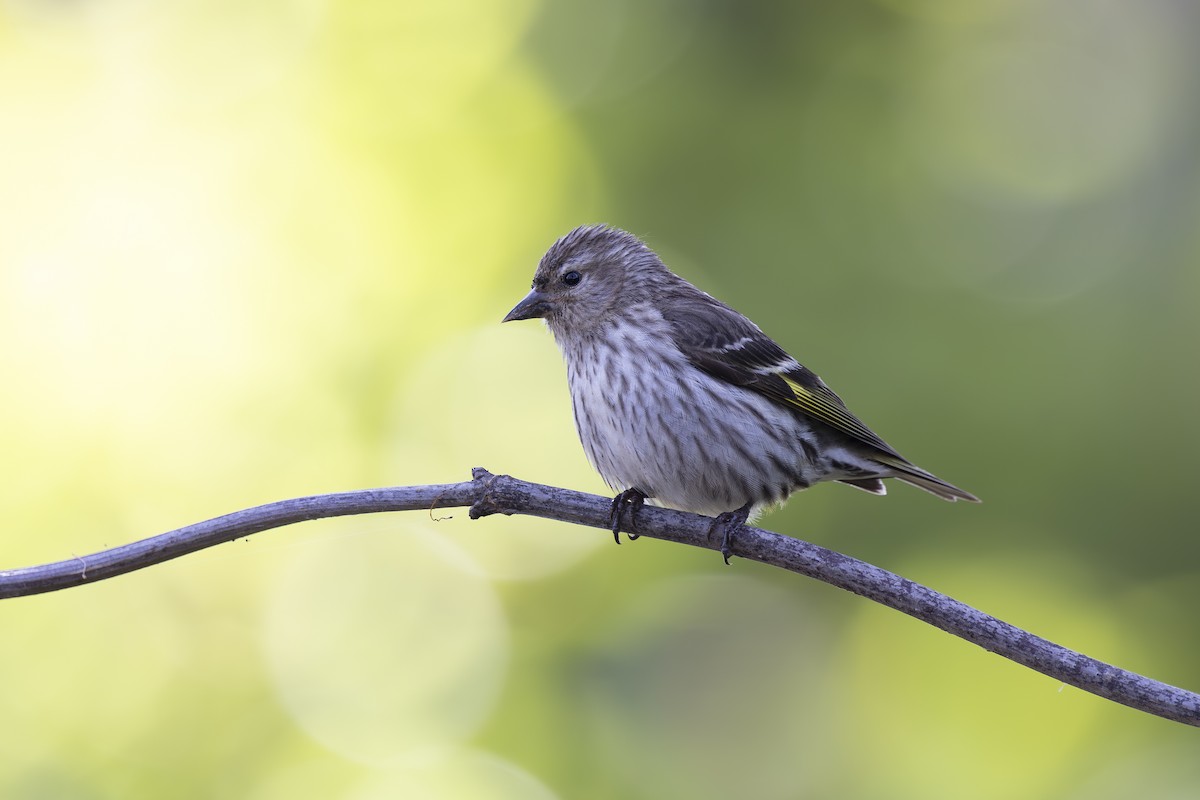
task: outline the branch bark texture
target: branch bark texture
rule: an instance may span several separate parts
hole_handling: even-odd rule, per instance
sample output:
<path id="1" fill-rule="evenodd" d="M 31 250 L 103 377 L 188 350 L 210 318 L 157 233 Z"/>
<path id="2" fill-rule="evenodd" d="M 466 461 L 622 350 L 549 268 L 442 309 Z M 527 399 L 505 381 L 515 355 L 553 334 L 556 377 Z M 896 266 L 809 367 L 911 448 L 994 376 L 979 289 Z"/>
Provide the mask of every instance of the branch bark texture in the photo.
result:
<path id="1" fill-rule="evenodd" d="M 242 510 L 133 543 L 55 563 L 0 571 L 0 599 L 50 592 L 106 579 L 252 534 L 308 520 L 371 513 L 469 506 L 472 519 L 494 514 L 525 514 L 608 530 L 611 499 L 529 482 L 475 468 L 471 481 L 451 484 L 384 488 L 302 497 Z M 826 582 L 909 615 L 1059 681 L 1138 710 L 1189 725 L 1200 726 L 1200 695 L 1138 675 L 1050 642 L 924 586 L 877 567 L 817 545 L 761 529 L 746 526 L 732 542 L 732 555 L 771 565 Z M 711 518 L 647 506 L 637 513 L 638 534 L 717 551 L 721 542 L 710 538 Z"/>

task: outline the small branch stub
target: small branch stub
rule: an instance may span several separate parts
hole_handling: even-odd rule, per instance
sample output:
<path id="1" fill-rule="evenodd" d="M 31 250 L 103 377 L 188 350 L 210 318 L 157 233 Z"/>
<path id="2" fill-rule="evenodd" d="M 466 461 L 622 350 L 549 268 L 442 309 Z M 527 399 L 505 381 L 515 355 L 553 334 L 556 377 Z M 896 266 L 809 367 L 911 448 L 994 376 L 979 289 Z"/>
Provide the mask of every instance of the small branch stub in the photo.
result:
<path id="1" fill-rule="evenodd" d="M 473 481 L 480 484 L 481 488 L 480 498 L 471 505 L 468 513 L 471 519 L 479 519 L 497 513 L 512 514 L 496 502 L 496 486 L 498 482 L 509 476 L 502 475 L 498 476 L 481 467 L 475 467 L 472 471 Z"/>

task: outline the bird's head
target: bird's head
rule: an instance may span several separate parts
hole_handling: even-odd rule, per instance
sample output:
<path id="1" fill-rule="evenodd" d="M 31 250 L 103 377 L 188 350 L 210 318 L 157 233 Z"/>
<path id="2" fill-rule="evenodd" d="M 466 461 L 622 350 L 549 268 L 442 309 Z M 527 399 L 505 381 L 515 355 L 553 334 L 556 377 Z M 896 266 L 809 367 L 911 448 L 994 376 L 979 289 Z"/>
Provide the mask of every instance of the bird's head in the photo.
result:
<path id="1" fill-rule="evenodd" d="M 543 317 L 555 335 L 586 333 L 612 319 L 615 313 L 647 298 L 651 285 L 669 274 L 656 255 L 632 234 L 603 225 L 591 225 L 577 228 L 559 239 L 542 258 L 535 274 L 530 293 L 510 311 L 503 322 Z"/>

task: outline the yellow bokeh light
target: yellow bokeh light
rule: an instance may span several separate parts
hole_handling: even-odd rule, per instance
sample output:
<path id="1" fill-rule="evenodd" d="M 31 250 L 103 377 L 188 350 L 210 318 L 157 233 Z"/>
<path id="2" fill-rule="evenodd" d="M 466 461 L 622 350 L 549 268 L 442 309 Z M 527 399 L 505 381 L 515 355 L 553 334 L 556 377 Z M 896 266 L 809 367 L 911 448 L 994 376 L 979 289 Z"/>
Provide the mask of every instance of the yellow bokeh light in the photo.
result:
<path id="1" fill-rule="evenodd" d="M 557 796 L 534 777 L 512 764 L 485 752 L 462 749 L 439 753 L 422 763 L 379 772 L 346 795 L 346 800 L 391 800 L 395 798 L 421 798 L 425 800 L 554 800 Z"/>
<path id="2" fill-rule="evenodd" d="M 352 547 L 344 536 L 312 542 L 296 553 L 278 581 L 268 603 L 265 634 L 268 661 L 281 702 L 310 736 L 346 758 L 372 764 L 396 763 L 468 739 L 489 714 L 506 672 L 508 644 L 507 623 L 491 585 L 450 563 L 466 556 L 436 535 L 398 522 L 389 531 L 354 537 Z"/>
<path id="3" fill-rule="evenodd" d="M 607 494 L 607 490 L 587 462 L 574 429 L 564 369 L 550 334 L 538 323 L 499 325 L 499 313 L 494 323 L 447 340 L 411 370 L 403 401 L 396 406 L 389 447 L 395 461 L 389 471 L 398 481 L 429 482 L 432 475 L 448 481 L 465 479 L 475 465 L 529 479 Z M 457 528 L 455 537 L 489 576 L 502 579 L 540 578 L 571 566 L 603 544 L 605 538 L 586 531 L 567 529 L 560 523 L 525 516 L 495 517 L 485 523 Z M 514 303 L 522 294 L 514 290 Z"/>

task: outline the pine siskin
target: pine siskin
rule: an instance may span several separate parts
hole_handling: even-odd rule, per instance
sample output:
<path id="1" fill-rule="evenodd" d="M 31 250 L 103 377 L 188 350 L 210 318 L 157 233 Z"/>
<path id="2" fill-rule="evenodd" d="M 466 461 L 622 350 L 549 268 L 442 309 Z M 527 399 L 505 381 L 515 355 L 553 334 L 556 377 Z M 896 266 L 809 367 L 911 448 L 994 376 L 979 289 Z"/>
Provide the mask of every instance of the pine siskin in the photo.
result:
<path id="1" fill-rule="evenodd" d="M 749 319 L 672 273 L 655 253 L 633 235 L 605 225 L 577 227 L 556 242 L 542 258 L 532 282 L 532 290 L 503 321 L 544 318 L 564 356 L 577 429 L 588 458 L 609 486 L 621 493 L 614 499 L 611 520 L 615 536 L 628 506 L 631 526 L 643 501 L 711 516 L 723 531 L 722 552 L 727 563 L 731 538 L 750 516 L 819 481 L 838 481 L 878 495 L 886 494 L 883 478 L 896 478 L 947 500 L 979 501 L 974 496 L 913 465 L 857 419 L 815 373 L 798 363 Z"/>

